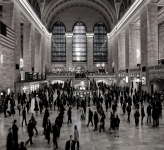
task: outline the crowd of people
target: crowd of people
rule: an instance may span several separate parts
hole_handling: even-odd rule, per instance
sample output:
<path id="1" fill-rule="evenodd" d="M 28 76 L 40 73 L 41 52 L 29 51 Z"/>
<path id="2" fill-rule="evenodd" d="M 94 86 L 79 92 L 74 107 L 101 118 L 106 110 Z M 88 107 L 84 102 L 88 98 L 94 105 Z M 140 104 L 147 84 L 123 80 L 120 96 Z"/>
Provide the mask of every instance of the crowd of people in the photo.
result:
<path id="1" fill-rule="evenodd" d="M 68 80 L 67 81 L 66 86 L 62 86 L 62 84 L 56 83 L 50 86 L 43 89 L 39 89 L 28 94 L 22 93 L 24 94 L 18 93 L 17 96 L 17 103 L 14 99 L 12 94 L 7 96 L 5 101 L 4 108 L 4 117 L 13 115 L 13 123 L 11 128 L 9 128 L 7 138 L 7 142 L 6 146 L 7 150 L 26 150 L 26 145 L 30 142 L 31 146 L 33 143 L 32 139 L 34 135 L 34 129 L 37 136 L 38 135 L 37 124 L 36 116 L 44 112 L 42 127 L 43 127 L 43 133 L 49 145 L 51 138 L 51 133 L 53 137 L 54 149 L 58 149 L 58 142 L 57 142 L 60 138 L 62 125 L 63 125 L 65 111 L 67 111 L 67 124 L 72 123 L 72 108 L 76 106 L 81 112 L 81 122 L 87 118 L 88 118 L 87 128 L 91 124 L 94 131 L 109 131 L 111 134 L 114 133 L 115 137 L 119 137 L 119 131 L 120 119 L 117 112 L 119 102 L 125 116 L 127 113 L 127 122 L 130 123 L 131 122 L 130 117 L 132 109 L 135 109 L 135 113 L 133 114 L 135 119 L 135 125 L 138 126 L 141 119 L 141 126 L 142 124 L 147 112 L 147 122 L 151 122 L 152 117 L 153 121 L 152 127 L 159 127 L 159 119 L 162 115 L 162 93 L 156 93 L 156 92 L 152 95 L 146 92 L 142 92 L 131 89 L 130 91 L 125 87 L 108 86 L 104 83 L 98 84 L 97 90 L 92 92 L 92 97 L 87 97 L 83 98 L 77 97 L 73 95 L 73 88 Z M 14 117 L 17 108 L 19 115 L 22 115 L 22 127 L 27 125 L 27 130 L 29 138 L 26 142 L 21 141 L 20 145 L 18 142 L 18 135 L 19 129 L 17 125 L 17 121 Z M 75 149 L 75 145 L 77 144 L 77 150 L 80 146 L 79 137 L 79 132 L 77 127 L 75 124 L 74 129 L 74 136 L 70 134 L 70 139 L 66 143 L 65 150 Z M 31 113 L 31 117 L 27 124 L 26 117 L 28 112 L 29 114 L 32 101 L 34 99 L 34 108 L 35 114 Z M 58 115 L 55 120 L 55 122 L 51 122 L 50 117 L 50 111 L 58 111 Z M 109 120 L 110 118 L 110 128 L 108 129 L 105 128 L 105 122 Z M 110 108 L 111 114 L 109 119 L 106 119 L 106 113 Z M 96 106 L 96 111 L 93 113 L 91 106 Z M 87 106 L 89 106 L 88 117 L 86 117 L 86 113 Z M 146 101 L 148 104 L 147 108 L 144 107 Z"/>

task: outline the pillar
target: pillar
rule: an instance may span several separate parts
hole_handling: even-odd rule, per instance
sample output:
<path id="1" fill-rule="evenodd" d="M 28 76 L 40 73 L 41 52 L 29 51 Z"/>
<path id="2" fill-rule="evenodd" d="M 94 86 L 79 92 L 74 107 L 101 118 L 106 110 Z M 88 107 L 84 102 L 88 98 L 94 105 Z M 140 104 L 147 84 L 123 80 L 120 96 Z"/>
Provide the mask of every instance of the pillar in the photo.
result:
<path id="1" fill-rule="evenodd" d="M 122 33 L 118 35 L 118 70 L 120 71 L 121 70 L 125 70 L 125 33 Z"/>
<path id="2" fill-rule="evenodd" d="M 72 34 L 70 34 L 68 35 L 67 33 L 66 38 L 66 68 L 67 70 L 71 69 L 72 70 L 73 69 L 72 66 L 73 68 L 72 63 L 72 59 L 73 61 L 72 56 Z"/>
<path id="3" fill-rule="evenodd" d="M 89 72 L 93 72 L 93 65 L 94 67 L 93 60 L 93 34 L 88 34 L 87 37 L 87 69 Z"/>
<path id="4" fill-rule="evenodd" d="M 141 61 L 142 65 L 146 66 L 147 64 L 147 67 L 152 66 L 158 65 L 158 17 L 157 4 L 155 3 L 149 3 L 146 8 L 144 8 L 141 12 L 140 18 L 141 22 Z"/>
<path id="5" fill-rule="evenodd" d="M 42 67 L 41 59 L 42 61 L 41 56 L 41 34 L 36 31 L 35 34 L 35 66 L 34 64 L 35 67 L 34 68 L 35 72 L 41 73 L 42 71 L 42 70 L 41 67 L 42 69 L 41 65 Z"/>

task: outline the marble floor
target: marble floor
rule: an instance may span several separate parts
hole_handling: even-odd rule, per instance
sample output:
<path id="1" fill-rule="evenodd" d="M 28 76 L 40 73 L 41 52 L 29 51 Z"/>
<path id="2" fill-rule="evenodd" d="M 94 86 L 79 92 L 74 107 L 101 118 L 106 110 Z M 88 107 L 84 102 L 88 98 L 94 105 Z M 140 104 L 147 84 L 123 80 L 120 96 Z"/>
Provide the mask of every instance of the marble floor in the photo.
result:
<path id="1" fill-rule="evenodd" d="M 59 150 L 65 150 L 65 144 L 71 134 L 73 134 L 74 129 L 74 125 L 77 125 L 80 135 L 80 150 L 137 150 L 164 150 L 164 118 L 160 118 L 160 124 L 158 128 L 153 128 L 151 123 L 146 123 L 146 116 L 144 119 L 144 124 L 137 127 L 135 125 L 133 116 L 135 109 L 132 109 L 131 118 L 131 123 L 127 123 L 127 114 L 123 115 L 122 110 L 119 103 L 117 113 L 120 118 L 120 137 L 116 137 L 112 134 L 109 133 L 109 125 L 110 109 L 106 114 L 106 122 L 105 127 L 106 131 L 99 133 L 98 131 L 94 132 L 92 126 L 86 127 L 87 120 L 85 121 L 80 121 L 80 110 L 78 110 L 74 107 L 72 110 L 72 118 L 73 124 L 67 124 L 67 114 L 65 111 L 64 121 L 63 126 L 61 130 L 61 138 L 58 140 Z M 51 141 L 49 145 L 47 145 L 47 140 L 45 140 L 43 133 L 42 122 L 43 118 L 43 114 L 39 114 L 36 118 L 37 122 L 37 128 L 40 134 L 33 136 L 33 145 L 27 145 L 27 150 L 49 150 L 53 149 L 52 136 L 51 137 Z M 4 114 L 0 114 L 0 150 L 5 150 L 7 131 L 9 127 L 11 127 L 13 119 L 10 117 L 4 118 Z M 28 137 L 26 127 L 21 127 L 21 123 L 22 117 L 18 115 L 18 110 L 14 118 L 17 119 L 17 124 L 19 127 L 19 142 L 28 140 Z M 58 111 L 50 111 L 50 117 L 51 123 L 55 123 L 55 119 L 58 114 Z M 31 108 L 31 112 L 29 113 L 27 118 L 30 118 L 32 111 L 33 113 L 33 108 Z M 92 104 L 91 109 L 94 111 L 96 108 Z M 145 114 L 146 112 L 146 108 L 147 104 L 145 104 Z M 88 107 L 87 109 L 87 115 L 88 113 Z"/>

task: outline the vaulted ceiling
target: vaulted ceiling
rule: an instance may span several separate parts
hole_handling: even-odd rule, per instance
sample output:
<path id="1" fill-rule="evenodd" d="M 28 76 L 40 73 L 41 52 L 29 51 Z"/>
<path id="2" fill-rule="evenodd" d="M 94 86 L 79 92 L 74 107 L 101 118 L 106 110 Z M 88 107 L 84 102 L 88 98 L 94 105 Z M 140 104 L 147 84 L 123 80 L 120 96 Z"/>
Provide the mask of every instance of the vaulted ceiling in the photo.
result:
<path id="1" fill-rule="evenodd" d="M 125 12 L 129 7 L 131 3 L 131 1 L 135 1 L 133 0 L 28 0 L 34 8 L 37 2 L 38 3 L 40 8 L 41 14 L 41 19 L 49 31 L 51 31 L 52 26 L 57 19 L 60 18 L 61 14 L 60 16 L 61 13 L 66 13 L 70 12 L 70 9 L 74 9 L 74 11 L 76 7 L 78 11 L 73 13 L 78 13 L 78 12 L 82 13 L 82 9 L 83 11 L 84 9 L 85 13 L 96 13 L 94 14 L 98 17 L 97 20 L 97 22 L 100 17 L 103 20 L 106 25 L 109 32 L 114 26 L 115 26 L 118 21 L 119 17 L 119 13 L 121 5 L 122 3 L 124 6 Z M 81 17 L 80 14 L 79 17 Z M 90 17 L 92 16 L 91 14 Z"/>

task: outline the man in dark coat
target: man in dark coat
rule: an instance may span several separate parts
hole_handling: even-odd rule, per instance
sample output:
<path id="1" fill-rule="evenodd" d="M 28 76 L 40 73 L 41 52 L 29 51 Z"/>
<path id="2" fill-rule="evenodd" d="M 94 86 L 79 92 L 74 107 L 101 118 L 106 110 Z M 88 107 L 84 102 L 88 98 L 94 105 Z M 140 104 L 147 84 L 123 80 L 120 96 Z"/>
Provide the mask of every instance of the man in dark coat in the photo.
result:
<path id="1" fill-rule="evenodd" d="M 25 106 L 22 112 L 22 128 L 23 126 L 23 125 L 24 120 L 26 125 L 27 125 L 26 118 L 26 113 Z"/>
<path id="2" fill-rule="evenodd" d="M 139 120 L 140 114 L 138 109 L 137 109 L 134 115 L 135 119 L 135 123 L 137 127 L 139 123 Z"/>
<path id="3" fill-rule="evenodd" d="M 151 110 L 152 108 L 150 104 L 147 106 L 147 123 L 148 121 L 151 122 Z"/>
<path id="4" fill-rule="evenodd" d="M 18 143 L 18 128 L 16 124 L 17 120 L 14 120 L 12 127 L 13 139 L 14 143 Z"/>
<path id="5" fill-rule="evenodd" d="M 70 135 L 70 140 L 66 142 L 65 149 L 66 150 L 75 150 L 75 141 L 73 139 L 72 135 Z"/>
<path id="6" fill-rule="evenodd" d="M 71 118 L 72 114 L 71 107 L 69 107 L 69 109 L 67 113 L 68 117 L 68 121 L 67 124 L 69 124 L 69 122 L 72 123 L 72 119 Z"/>
<path id="7" fill-rule="evenodd" d="M 27 127 L 27 131 L 29 135 L 29 138 L 26 143 L 27 145 L 30 140 L 30 144 L 34 144 L 32 142 L 32 138 L 34 134 L 33 132 L 34 126 L 32 122 L 31 121 L 30 119 Z"/>
<path id="8" fill-rule="evenodd" d="M 94 117 L 94 124 L 95 126 L 94 131 L 98 130 L 97 129 L 98 119 L 98 115 L 96 111 L 95 110 Z"/>
<path id="9" fill-rule="evenodd" d="M 56 126 L 57 124 L 58 130 L 58 136 L 60 139 L 60 130 L 62 126 L 62 118 L 60 114 L 59 114 L 55 121 Z"/>
<path id="10" fill-rule="evenodd" d="M 129 119 L 127 119 L 130 124 L 130 117 L 131 109 L 131 105 L 129 103 L 127 107 L 128 118 Z"/>
<path id="11" fill-rule="evenodd" d="M 6 150 L 12 150 L 13 147 L 12 138 L 11 128 L 9 128 L 7 138 L 6 146 Z"/>
<path id="12" fill-rule="evenodd" d="M 56 125 L 55 123 L 52 127 L 53 140 L 54 146 L 55 148 L 53 149 L 58 149 L 57 136 L 58 138 L 58 130 Z"/>
<path id="13" fill-rule="evenodd" d="M 89 111 L 88 124 L 85 126 L 89 126 L 90 121 L 91 122 L 93 127 L 93 120 L 92 122 L 93 113 L 89 107 Z"/>

